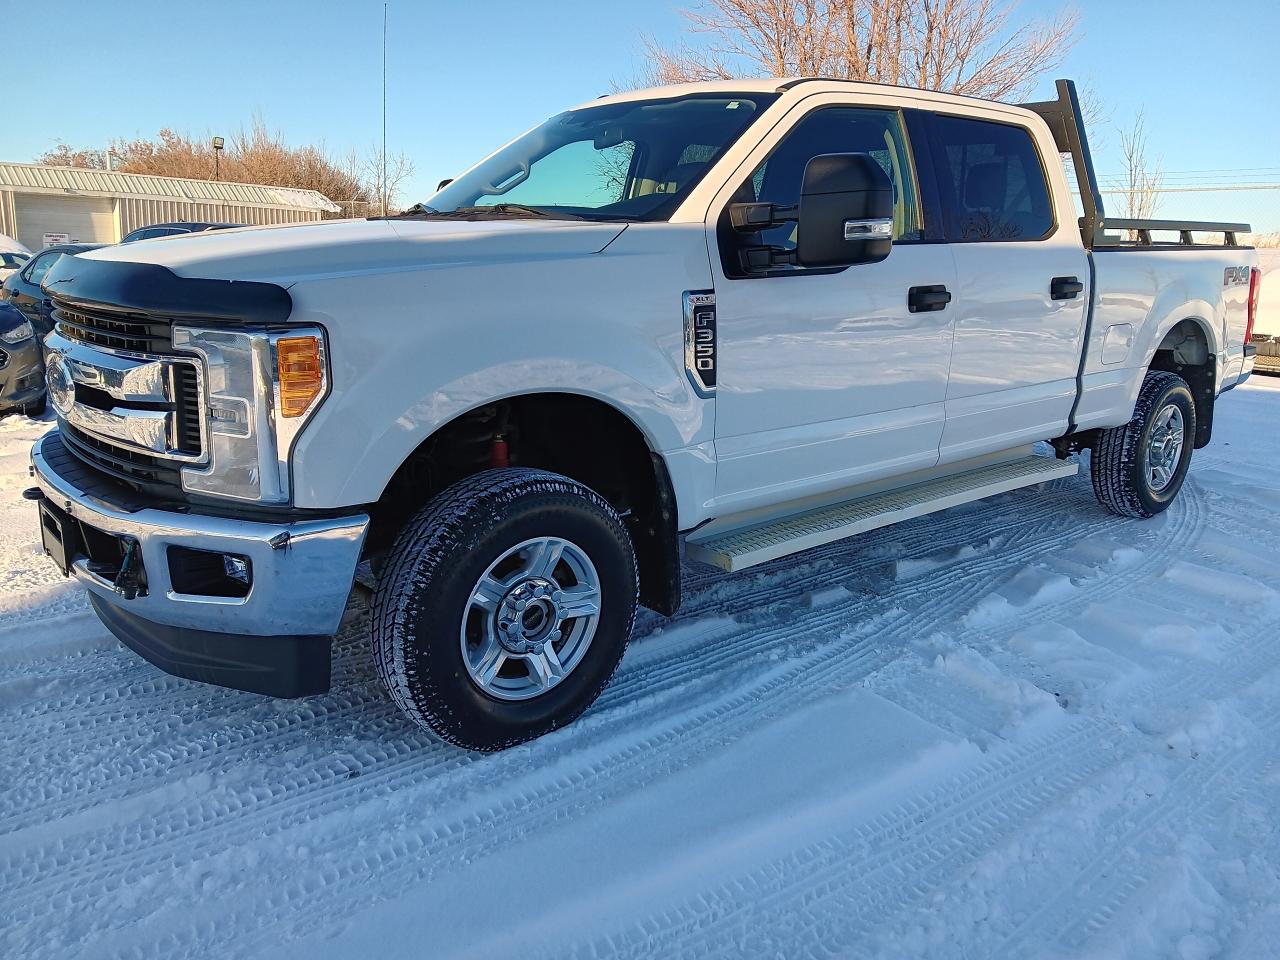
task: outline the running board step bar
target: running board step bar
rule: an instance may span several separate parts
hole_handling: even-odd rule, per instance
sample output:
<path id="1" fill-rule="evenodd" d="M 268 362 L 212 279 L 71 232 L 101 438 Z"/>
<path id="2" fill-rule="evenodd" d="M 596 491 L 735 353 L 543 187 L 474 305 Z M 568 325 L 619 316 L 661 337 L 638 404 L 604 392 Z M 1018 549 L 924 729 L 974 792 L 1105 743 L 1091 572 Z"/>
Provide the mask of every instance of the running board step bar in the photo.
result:
<path id="1" fill-rule="evenodd" d="M 732 572 L 878 528 L 1020 488 L 1077 474 L 1079 463 L 1040 456 L 1029 456 L 891 491 L 874 494 L 711 537 L 705 541 L 687 540 L 686 556 Z"/>

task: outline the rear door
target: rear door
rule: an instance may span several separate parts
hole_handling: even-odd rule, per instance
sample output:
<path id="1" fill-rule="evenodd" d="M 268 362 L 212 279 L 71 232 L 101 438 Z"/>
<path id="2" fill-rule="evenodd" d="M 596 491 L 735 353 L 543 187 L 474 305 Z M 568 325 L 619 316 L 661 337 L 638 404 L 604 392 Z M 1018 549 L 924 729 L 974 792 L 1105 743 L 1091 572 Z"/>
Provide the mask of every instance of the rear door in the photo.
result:
<path id="1" fill-rule="evenodd" d="M 1086 309 L 1090 297 L 1088 260 L 1080 241 L 1061 164 L 1048 165 L 1030 128 L 1016 123 L 987 118 L 932 113 L 927 115 L 933 164 L 950 247 L 955 258 L 954 339 L 946 397 L 946 422 L 940 449 L 940 462 L 951 462 L 1064 433 L 1074 400 Z M 1064 210 L 1055 199 L 1069 201 Z"/>
<path id="2" fill-rule="evenodd" d="M 713 257 L 718 338 L 716 405 L 717 501 L 723 510 L 743 509 L 823 493 L 856 483 L 930 467 L 937 463 L 952 338 L 951 311 L 944 304 L 918 309 L 909 304 L 913 288 L 949 288 L 955 281 L 949 246 L 929 241 L 905 114 L 888 100 L 851 103 L 834 93 L 805 99 L 755 150 L 712 205 L 707 226 Z M 854 152 L 871 154 L 895 185 L 895 242 L 889 257 L 880 263 L 816 270 L 784 265 L 763 274 L 741 270 L 740 247 L 764 244 L 785 252 L 795 249 L 794 223 L 743 237 L 728 227 L 726 209 L 732 202 L 798 203 L 804 167 L 816 155 Z"/>

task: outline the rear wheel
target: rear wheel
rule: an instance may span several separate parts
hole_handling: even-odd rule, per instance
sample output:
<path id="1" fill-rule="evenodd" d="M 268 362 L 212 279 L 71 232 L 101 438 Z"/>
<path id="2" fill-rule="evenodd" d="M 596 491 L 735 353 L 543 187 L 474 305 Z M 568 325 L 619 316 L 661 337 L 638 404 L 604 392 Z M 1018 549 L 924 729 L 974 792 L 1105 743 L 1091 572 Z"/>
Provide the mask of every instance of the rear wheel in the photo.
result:
<path id="1" fill-rule="evenodd" d="M 526 468 L 483 471 L 442 492 L 407 525 L 387 556 L 373 604 L 373 645 L 379 672 L 393 698 L 409 717 L 451 743 L 479 750 L 496 750 L 533 738 L 572 721 L 593 702 L 613 674 L 629 640 L 637 602 L 636 564 L 630 538 L 614 510 L 594 491 L 566 477 Z"/>
<path id="2" fill-rule="evenodd" d="M 1193 450 L 1196 425 L 1194 401 L 1188 383 L 1172 372 L 1152 371 L 1147 374 L 1140 392 L 1133 419 L 1123 426 L 1102 431 L 1092 455 L 1092 480 L 1097 499 L 1111 511 L 1122 516 L 1147 518 L 1165 510 L 1176 497 L 1185 480 Z"/>

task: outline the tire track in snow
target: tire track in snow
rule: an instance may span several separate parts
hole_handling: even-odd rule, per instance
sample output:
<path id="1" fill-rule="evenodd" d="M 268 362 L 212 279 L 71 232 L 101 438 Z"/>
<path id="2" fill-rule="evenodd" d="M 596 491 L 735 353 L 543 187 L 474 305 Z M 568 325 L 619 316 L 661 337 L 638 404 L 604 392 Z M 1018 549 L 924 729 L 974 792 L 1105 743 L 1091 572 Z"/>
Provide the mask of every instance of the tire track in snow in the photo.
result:
<path id="1" fill-rule="evenodd" d="M 698 906 L 686 906 L 681 916 L 655 916 L 631 929 L 631 937 L 644 928 L 644 950 L 657 955 L 677 947 L 681 955 L 697 955 L 702 936 L 708 939 L 707 954 L 714 954 L 714 943 L 731 943 L 730 955 L 748 941 L 755 950 L 765 942 L 770 928 L 794 930 L 794 918 L 787 919 L 808 888 L 830 887 L 842 881 L 858 883 L 869 867 L 866 863 L 850 864 L 845 855 L 850 851 L 844 847 L 831 860 L 831 877 L 817 876 L 812 859 L 796 867 L 791 886 L 773 896 L 781 906 L 768 919 L 759 920 L 763 894 L 760 888 L 746 886 L 744 878 L 726 885 Z M 1134 566 L 1122 569 L 1119 576 L 1094 581 L 1090 599 L 1101 599 L 1121 593 L 1145 571 L 1179 555 L 1196 533 L 1199 511 L 1193 496 L 1166 536 L 1159 541 L 1161 547 Z M 1006 628 L 1010 632 L 1028 627 L 1028 622 L 1044 622 L 1083 602 L 1083 595 L 1078 594 L 1027 610 Z M 862 887 L 856 895 L 842 896 L 840 905 L 831 912 L 846 915 L 866 904 L 877 904 L 871 914 L 882 916 L 888 908 L 883 888 Z M 755 920 L 748 935 L 736 936 L 717 924 L 704 931 L 699 923 L 689 923 L 690 911 L 701 916 L 731 916 L 749 912 Z M 932 884 L 912 875 L 899 861 L 902 893 L 900 907 L 908 905 L 912 896 L 939 885 L 937 876 Z M 1180 681 L 1191 693 L 1196 687 L 1213 685 L 1218 676 L 1212 674 L 1183 676 Z M 675 938 L 654 942 L 654 931 L 673 921 L 679 925 Z M 758 884 L 778 875 L 783 868 L 773 863 L 760 871 Z M 608 938 L 610 944 L 631 942 L 626 935 Z M 905 822 L 899 825 L 905 833 L 919 828 Z M 1082 742 L 1092 740 L 1088 732 L 1081 732 Z M 1262 665 L 1249 659 L 1249 670 Z M 825 956 L 828 945 L 816 951 Z M 594 955 L 591 946 L 582 955 Z M 1004 796 L 1013 804 L 1016 797 Z M 976 857 L 981 851 L 970 851 Z"/>
<path id="2" fill-rule="evenodd" d="M 604 956 L 697 956 L 784 955 L 789 957 L 843 955 L 865 942 L 884 922 L 912 905 L 926 902 L 933 891 L 952 887 L 961 868 L 1041 814 L 1046 803 L 1064 797 L 1106 769 L 1147 747 L 1150 739 L 1093 717 L 1077 717 L 1061 732 L 1023 746 L 1002 749 L 995 758 L 922 796 L 901 803 L 886 823 L 883 817 L 823 840 L 722 883 L 663 912 L 556 955 L 589 958 Z M 1166 695 L 1175 702 L 1232 687 L 1231 680 L 1216 672 L 1187 673 L 1184 667 L 1151 679 L 1143 686 L 1151 696 Z M 1238 658 L 1229 676 L 1242 683 L 1280 663 L 1280 652 L 1238 642 L 1233 652 L 1260 654 Z M 1247 760 L 1247 747 L 1199 773 L 1208 786 Z M 904 850 L 892 840 L 911 835 L 913 843 Z M 999 950 L 991 956 L 1026 956 L 1018 951 Z M 1143 826 L 1150 827 L 1159 818 L 1147 816 Z M 1274 710 L 1266 729 L 1277 727 Z M 1213 797 L 1205 797 L 1197 808 L 1207 807 Z M 1031 934 L 1024 940 L 1045 943 Z"/>
<path id="3" fill-rule="evenodd" d="M 396 886 L 437 875 L 444 866 L 439 861 L 446 858 L 437 844 L 421 846 L 421 851 L 425 856 L 429 851 L 433 866 L 427 871 L 415 864 L 411 856 L 388 856 L 385 860 L 379 860 L 378 867 L 361 876 L 360 880 L 352 879 L 346 891 L 329 892 L 329 897 L 319 902 L 314 890 L 306 893 L 307 905 L 302 908 L 303 917 L 295 922 L 301 928 L 305 928 L 308 921 L 319 923 L 352 910 L 353 895 L 363 881 L 377 877 L 383 884 L 394 877 Z M 460 862 L 467 862 L 484 855 L 495 847 L 494 838 L 482 836 Z M 962 598 L 948 604 L 947 609 L 931 619 L 935 621 L 944 619 L 966 602 L 963 591 L 943 591 L 945 595 Z M 579 792 L 586 791 L 592 799 L 593 805 L 604 798 L 599 796 L 599 777 L 593 775 L 591 779 L 577 785 Z M 1136 577 L 1140 568 L 1162 562 L 1166 558 L 1160 550 L 1147 555 L 1146 562 L 1122 571 L 1128 577 Z M 918 632 L 921 626 L 921 616 L 917 614 L 906 614 L 900 630 Z M 819 691 L 808 689 L 792 694 L 797 703 L 811 701 Z M 523 817 L 538 812 L 539 808 L 525 800 L 516 805 Z M 1171 550 L 1177 547 L 1182 538 L 1171 536 L 1165 545 Z M 639 785 L 653 779 L 653 773 L 640 776 L 635 782 Z M 788 678 L 787 684 L 793 692 L 800 686 L 796 678 Z M 785 715 L 788 704 L 780 704 L 772 713 Z M 1100 525 L 1107 526 L 1121 521 L 1108 517 Z M 692 758 L 688 757 L 674 767 L 678 769 L 688 765 Z M 518 833 L 512 837 L 504 839 L 504 843 L 516 842 L 521 837 Z M 494 828 L 493 823 L 486 816 L 487 830 L 491 835 Z M 399 830 L 393 830 L 402 845 L 405 835 Z M 765 698 L 753 692 L 749 699 L 756 700 Z M 841 686 L 847 687 L 861 678 L 851 678 L 850 682 Z M 609 774 L 609 783 L 612 788 L 615 774 Z M 318 903 L 314 913 L 310 912 L 312 902 Z M 545 822 L 547 816 L 543 814 L 536 818 Z M 753 717 L 751 722 L 758 723 L 761 717 Z M 656 745 L 646 749 L 661 749 Z M 574 815 L 581 815 L 580 808 Z M 260 931 L 252 934 L 259 937 Z M 280 909 L 285 910 L 283 902 Z"/>
<path id="4" fill-rule="evenodd" d="M 1056 944 L 1080 953 L 1094 935 L 1111 923 L 1124 904 L 1152 879 L 1148 872 L 1153 859 L 1135 855 L 1135 849 L 1149 846 L 1153 834 L 1174 821 L 1184 821 L 1193 830 L 1202 813 L 1233 804 L 1257 778 L 1241 776 L 1247 770 L 1261 771 L 1268 761 L 1257 753 L 1257 743 L 1250 741 L 1205 761 L 1187 760 L 1162 793 L 1161 801 L 1139 810 L 1130 810 L 1101 838 L 1103 848 L 1075 872 L 1068 882 L 1059 873 L 1054 877 L 1058 892 L 1025 920 L 1000 944 L 1000 955 L 1016 956 L 1032 945 Z M 1273 647 L 1258 660 L 1250 662 L 1246 673 L 1237 662 L 1226 667 L 1233 684 L 1216 672 L 1207 686 L 1224 694 L 1280 667 L 1280 651 Z M 1272 740 L 1280 727 L 1280 708 L 1272 705 L 1256 723 L 1263 740 Z M 1083 899 L 1078 894 L 1082 888 L 1088 891 Z"/>
<path id="5" fill-rule="evenodd" d="M 182 843 L 188 843 L 192 828 L 198 826 L 198 822 L 183 821 L 177 825 L 176 834 L 182 837 Z M 934 590 L 938 585 L 939 575 L 922 577 L 916 588 L 917 591 Z M 908 614 L 903 614 L 904 623 L 899 627 L 899 631 L 919 629 L 919 617 Z M 1055 542 L 1042 541 L 1027 549 L 1032 552 L 1053 549 Z M 1064 534 L 1061 539 L 1073 539 L 1080 536 L 1087 535 L 1088 531 L 1076 527 Z M 935 617 L 948 615 L 954 607 L 964 602 L 962 598 L 946 605 L 945 609 L 938 610 Z M 833 616 L 825 616 L 811 629 L 826 630 L 829 626 Z M 95 860 L 104 855 L 110 856 L 110 850 L 95 850 L 89 855 Z M 1003 563 L 1016 562 L 1018 557 L 1002 553 L 999 562 Z M 850 612 L 849 608 L 837 608 L 835 619 L 847 617 Z M 155 837 L 138 837 L 137 839 L 145 845 L 155 844 Z M 796 627 L 790 625 L 777 632 L 784 634 L 794 634 Z M 943 591 L 954 597 L 963 597 L 963 590 Z M 983 570 L 975 570 L 970 575 L 980 579 L 986 576 Z M 862 606 L 883 602 L 882 598 L 875 598 Z M 1117 522 L 1110 517 L 1101 522 L 1105 525 Z M 371 785 L 367 779 L 362 783 L 363 789 L 368 790 Z M 296 807 L 293 797 L 281 798 Z M 783 686 L 796 686 L 789 677 Z M 798 695 L 807 699 L 812 695 L 808 692 L 802 692 Z M 135 870 L 140 866 L 134 862 L 129 869 Z M 749 700 L 757 698 L 758 694 L 753 693 Z M 41 887 L 40 896 L 45 896 L 45 891 Z M 826 671 L 824 655 L 822 670 Z M 417 771 L 410 771 L 408 775 L 416 775 Z M 380 771 L 372 770 L 371 775 L 376 774 Z M 704 725 L 704 719 L 699 721 L 699 725 Z M 105 865 L 103 870 L 111 871 Z M 774 637 L 772 642 L 776 642 L 778 637 Z M 655 743 L 650 749 L 657 748 Z M 65 863 L 61 868 L 66 869 Z M 642 780 L 649 779 L 643 776 Z"/>
<path id="6" fill-rule="evenodd" d="M 179 704 L 185 705 L 203 688 L 144 668 L 135 656 L 125 652 L 101 658 L 87 658 L 77 663 L 60 665 L 59 676 L 64 682 L 78 676 L 92 678 L 95 688 L 87 694 L 77 690 L 62 699 L 40 700 L 8 715 L 0 709 L 0 739 L 20 729 L 26 737 L 43 732 L 33 725 L 43 717 L 58 725 L 59 736 L 65 740 L 69 724 L 95 735 L 100 712 L 107 712 L 116 705 L 127 706 L 145 696 L 145 709 L 157 714 Z M 894 562 L 884 556 L 856 557 L 869 541 L 855 541 L 820 548 L 825 553 L 795 565 L 800 574 L 783 579 L 727 574 L 717 571 L 703 577 L 711 586 L 700 594 L 690 589 L 689 602 L 677 617 L 660 623 L 681 624 L 710 612 L 737 612 L 767 606 L 793 597 L 796 591 L 829 584 L 834 564 L 844 578 Z M 939 521 L 911 529 L 910 535 L 891 540 L 887 534 L 878 539 L 902 546 L 904 555 L 923 548 L 932 551 L 965 545 L 975 537 L 971 528 L 973 517 L 962 512 L 953 517 L 942 514 Z M 216 702 L 258 701 L 239 692 L 205 688 L 210 693 L 202 707 Z M 103 661 L 115 663 L 117 673 L 127 678 L 121 687 L 103 687 Z M 993 520 L 998 518 L 1006 505 L 996 503 L 989 509 Z M 1060 525 L 1061 515 L 1050 514 L 1047 520 Z M 352 647 L 363 641 L 363 636 L 348 641 Z M 0 683 L 9 677 L 0 669 Z M 370 668 L 367 676 L 376 683 L 376 678 Z M 12 673 L 25 676 L 21 666 Z M 727 596 L 720 596 L 727 588 L 733 591 Z M 1061 494 L 1051 499 L 1061 502 Z M 336 657 L 335 669 L 342 664 Z"/>
<path id="7" fill-rule="evenodd" d="M 276 716 L 251 717 L 227 730 L 224 726 L 208 732 L 203 741 L 183 745 L 186 755 L 171 748 L 162 755 L 132 752 L 127 737 L 96 778 L 91 770 L 75 769 L 82 789 L 79 806 L 68 806 L 67 813 L 105 800 L 104 792 L 113 781 L 127 790 L 135 779 L 159 768 L 171 776 L 182 773 L 181 766 L 238 744 L 249 744 L 260 750 L 295 736 L 301 726 Z M 728 646 L 737 658 L 754 653 L 738 641 L 753 632 L 750 627 L 718 642 L 693 644 L 643 672 L 643 684 L 629 684 L 627 663 L 593 710 L 602 711 L 621 708 L 640 698 L 652 698 L 662 684 L 686 679 L 695 684 L 709 676 L 707 671 L 691 669 L 697 663 L 721 660 L 721 649 Z M 31 769 L 43 768 L 44 777 L 15 792 L 13 814 L 0 829 L 0 834 L 27 825 L 33 817 L 43 821 L 60 813 L 49 791 L 47 761 L 40 745 L 53 730 L 44 735 L 23 716 L 25 742 L 32 745 L 29 758 L 17 751 L 15 772 L 21 769 L 23 759 Z M 221 707 L 243 702 L 251 707 L 261 703 L 260 699 L 236 692 L 196 686 L 162 676 L 156 681 L 168 694 L 155 710 L 167 718 L 178 712 L 190 719 L 187 726 L 207 726 L 207 716 Z M 107 716 L 77 716 L 75 735 L 56 724 L 66 764 L 75 764 L 78 746 L 85 753 L 93 753 L 105 722 L 133 731 L 140 746 L 151 742 L 155 735 L 145 720 L 122 709 Z M 317 702 L 310 724 L 331 723 L 371 710 L 376 716 L 361 718 L 394 729 L 398 716 L 370 674 L 367 684 L 356 690 L 342 690 L 340 704 Z M 963 568 L 966 575 L 1007 564 L 1012 554 L 1008 544 L 976 556 L 956 557 L 940 563 L 936 570 Z M 766 604 L 797 589 L 795 579 L 783 587 L 751 588 L 735 599 L 734 607 Z M 929 538 L 935 552 L 973 541 L 972 518 L 961 516 L 953 519 L 956 535 L 952 539 Z M 883 557 L 855 558 L 842 573 L 848 577 L 884 564 Z M 1028 535 L 1023 548 L 1039 552 L 1058 538 Z M 830 583 L 830 570 L 803 577 L 806 586 Z M 364 642 L 359 635 L 343 644 L 351 651 Z M 1065 535 L 1074 538 L 1082 533 L 1080 527 L 1069 527 Z M 918 588 L 904 591 L 901 600 L 919 594 Z M 335 679 L 341 689 L 343 671 L 338 669 Z M 429 748 L 435 743 L 427 737 L 419 746 Z M 993 518 L 1004 513 L 1003 508 L 993 508 Z M 189 702 L 191 694 L 199 698 L 195 704 Z"/>

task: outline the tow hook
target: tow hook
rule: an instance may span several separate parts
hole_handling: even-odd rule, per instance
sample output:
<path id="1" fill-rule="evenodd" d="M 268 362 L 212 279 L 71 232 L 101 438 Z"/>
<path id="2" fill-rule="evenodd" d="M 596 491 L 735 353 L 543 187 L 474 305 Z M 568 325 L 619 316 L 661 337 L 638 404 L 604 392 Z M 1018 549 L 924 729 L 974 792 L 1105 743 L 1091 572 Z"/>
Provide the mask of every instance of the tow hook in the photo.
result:
<path id="1" fill-rule="evenodd" d="M 127 600 L 132 600 L 136 598 L 139 591 L 140 583 L 137 571 L 138 540 L 128 539 L 126 543 L 124 554 L 118 574 L 113 585 L 115 591 Z"/>

